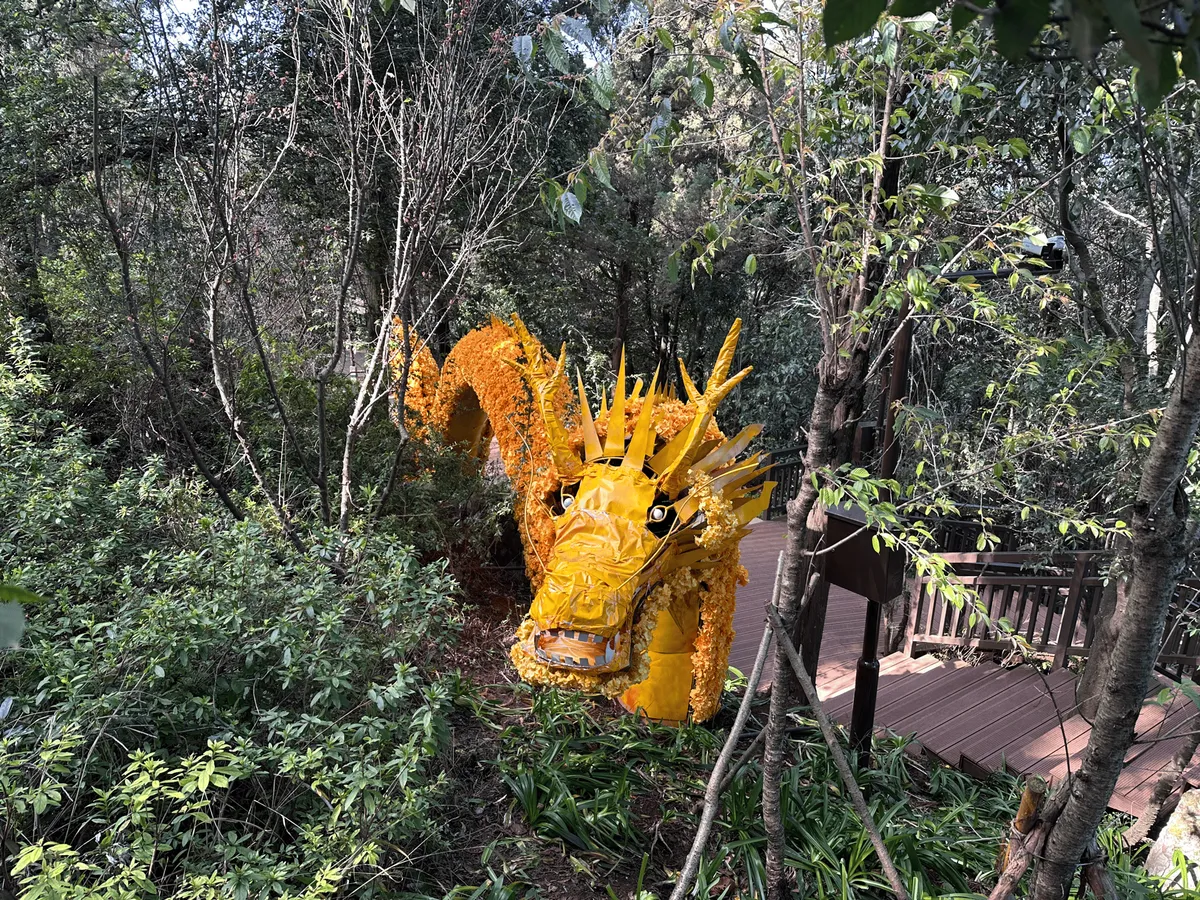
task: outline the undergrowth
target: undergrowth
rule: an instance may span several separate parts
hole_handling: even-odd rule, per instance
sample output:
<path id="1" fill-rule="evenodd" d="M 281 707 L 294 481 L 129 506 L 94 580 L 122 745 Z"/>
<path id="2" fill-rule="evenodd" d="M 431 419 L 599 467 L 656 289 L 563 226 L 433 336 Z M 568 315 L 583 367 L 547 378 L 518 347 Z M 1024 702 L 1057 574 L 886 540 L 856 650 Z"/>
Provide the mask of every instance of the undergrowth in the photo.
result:
<path id="1" fill-rule="evenodd" d="M 488 842 L 472 884 L 460 884 L 444 896 L 471 900 L 595 896 L 649 900 L 669 894 L 695 832 L 707 777 L 724 735 L 706 726 L 666 727 L 613 715 L 576 696 L 556 691 L 532 693 L 519 687 L 506 704 L 473 700 L 477 716 L 492 732 L 493 763 L 504 788 L 504 825 L 517 832 Z M 983 782 L 915 754 L 906 739 L 877 739 L 871 769 L 858 773 L 875 820 L 913 898 L 959 900 L 984 897 L 995 881 L 997 852 L 1020 799 L 1018 779 L 1000 773 Z M 793 870 L 798 897 L 870 900 L 892 896 L 865 831 L 844 794 L 830 754 L 814 723 L 796 714 L 792 745 L 793 758 L 784 783 L 783 810 L 788 844 L 787 865 Z M 762 772 L 756 761 L 741 768 L 724 794 L 716 829 L 703 859 L 693 897 L 765 898 L 765 836 L 761 816 Z M 1135 867 L 1139 857 L 1120 844 L 1127 821 L 1115 816 L 1107 820 L 1100 836 L 1122 898 L 1193 898 L 1188 888 L 1164 888 Z"/>
<path id="2" fill-rule="evenodd" d="M 442 764 L 457 681 L 432 670 L 453 641 L 461 619 L 444 563 L 426 564 L 410 546 L 383 533 L 362 533 L 339 545 L 317 533 L 302 553 L 247 502 L 248 518 L 237 522 L 191 479 L 170 476 L 158 462 L 108 475 L 106 453 L 55 409 L 49 383 L 19 330 L 0 360 L 0 578 L 41 595 L 20 648 L 0 652 L 0 889 L 28 900 L 177 898 L 181 900 L 392 896 L 441 842 L 440 812 L 448 787 Z"/>

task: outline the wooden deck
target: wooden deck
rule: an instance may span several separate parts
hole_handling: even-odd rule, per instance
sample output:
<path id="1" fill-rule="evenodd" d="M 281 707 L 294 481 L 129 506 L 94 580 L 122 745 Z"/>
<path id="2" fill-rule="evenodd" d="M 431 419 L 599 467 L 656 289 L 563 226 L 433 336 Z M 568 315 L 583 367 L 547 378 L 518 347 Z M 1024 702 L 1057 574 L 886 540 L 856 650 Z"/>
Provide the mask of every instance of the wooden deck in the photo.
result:
<path id="1" fill-rule="evenodd" d="M 981 778 L 1002 767 L 1019 774 L 1040 774 L 1056 782 L 1078 766 L 1091 728 L 1074 710 L 1075 675 L 1064 668 L 1043 674 L 1028 665 L 1007 669 L 990 662 L 977 665 L 895 653 L 882 659 L 876 726 L 916 738 L 917 746 L 937 759 Z M 1181 696 L 1165 707 L 1148 702 L 1139 719 L 1135 741 L 1110 804 L 1113 809 L 1139 814 L 1158 775 L 1182 741 L 1181 734 L 1195 708 Z M 855 665 L 861 654 L 866 599 L 833 586 L 830 595 L 817 687 L 829 713 L 839 721 L 848 724 L 852 702 Z M 742 543 L 742 561 L 750 580 L 739 592 L 730 665 L 749 673 L 765 623 L 764 605 L 770 599 L 779 551 L 783 548 L 785 525 L 780 521 L 758 522 Z M 1200 786 L 1200 764 L 1187 772 L 1189 783 Z M 1153 702 L 1157 686 L 1147 699 Z"/>

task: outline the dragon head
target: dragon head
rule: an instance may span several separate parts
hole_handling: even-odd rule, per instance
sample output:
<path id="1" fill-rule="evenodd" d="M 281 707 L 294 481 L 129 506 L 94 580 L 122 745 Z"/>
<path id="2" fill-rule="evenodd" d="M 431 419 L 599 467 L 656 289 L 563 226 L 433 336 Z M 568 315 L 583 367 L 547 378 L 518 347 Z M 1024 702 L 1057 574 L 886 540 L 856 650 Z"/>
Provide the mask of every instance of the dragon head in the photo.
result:
<path id="1" fill-rule="evenodd" d="M 570 431 L 560 419 L 566 351 L 551 372 L 536 342 L 518 319 L 515 328 L 526 362 L 520 366 L 543 421 L 557 475 L 557 493 L 545 498 L 554 521 L 554 541 L 527 619 L 512 654 L 525 680 L 591 688 L 613 697 L 647 678 L 650 641 L 664 610 L 675 618 L 684 645 L 696 642 L 698 582 L 693 578 L 691 625 L 679 592 L 665 589 L 674 574 L 702 570 L 727 560 L 749 521 L 766 507 L 772 485 L 751 486 L 764 472 L 757 457 L 737 459 L 760 429 L 754 425 L 727 441 L 713 421 L 717 406 L 751 369 L 729 375 L 740 329 L 740 320 L 730 329 L 705 390 L 699 391 L 680 360 L 686 404 L 659 389 L 657 373 L 643 396 L 640 381 L 628 397 L 623 358 L 609 407 L 606 394 L 594 419 L 580 378 L 578 384 L 579 425 Z"/>

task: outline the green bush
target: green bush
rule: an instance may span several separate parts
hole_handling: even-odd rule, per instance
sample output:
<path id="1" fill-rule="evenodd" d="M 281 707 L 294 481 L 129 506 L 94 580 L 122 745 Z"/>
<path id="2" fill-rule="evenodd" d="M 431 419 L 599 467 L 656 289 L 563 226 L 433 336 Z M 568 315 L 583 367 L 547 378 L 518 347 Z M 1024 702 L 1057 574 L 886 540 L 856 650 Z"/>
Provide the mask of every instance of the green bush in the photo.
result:
<path id="1" fill-rule="evenodd" d="M 195 482 L 167 476 L 158 463 L 111 477 L 103 471 L 107 456 L 53 410 L 40 366 L 18 330 L 0 362 L 0 579 L 40 594 L 20 650 L 0 651 L 0 836 L 7 889 L 28 898 L 311 897 L 351 892 L 364 897 L 384 894 L 408 878 L 420 857 L 439 841 L 435 807 L 446 785 L 440 764 L 455 682 L 427 674 L 456 632 L 459 617 L 444 564 L 423 565 L 414 550 L 383 534 L 355 537 L 336 566 L 333 542 L 318 541 L 302 554 L 260 520 L 233 521 Z"/>

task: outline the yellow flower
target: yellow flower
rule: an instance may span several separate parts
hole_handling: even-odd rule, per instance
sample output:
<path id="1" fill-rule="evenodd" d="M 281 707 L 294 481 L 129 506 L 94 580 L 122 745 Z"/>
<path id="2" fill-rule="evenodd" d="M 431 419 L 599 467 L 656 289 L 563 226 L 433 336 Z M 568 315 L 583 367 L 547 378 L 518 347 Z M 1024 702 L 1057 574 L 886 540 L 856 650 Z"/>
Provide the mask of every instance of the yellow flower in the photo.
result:
<path id="1" fill-rule="evenodd" d="M 439 368 L 427 344 L 415 332 L 409 331 L 409 343 L 411 354 L 405 394 L 405 425 L 412 437 L 418 440 L 426 439 L 437 394 L 439 379 Z M 390 361 L 393 377 L 397 382 L 403 374 L 404 356 L 398 344 L 402 330 L 398 323 L 394 323 L 392 353 Z"/>
<path id="2" fill-rule="evenodd" d="M 713 493 L 711 476 L 700 474 L 692 483 L 690 489 L 699 499 L 699 509 L 705 515 L 706 525 L 696 541 L 700 547 L 709 548 L 719 547 L 733 539 L 740 526 L 733 509 L 732 501 Z"/>
<path id="3" fill-rule="evenodd" d="M 747 583 L 745 569 L 738 564 L 739 551 L 735 542 L 726 550 L 717 566 L 704 571 L 700 594 L 701 602 L 701 627 L 697 636 L 692 657 L 694 674 L 690 700 L 695 721 L 704 721 L 712 717 L 718 710 L 727 672 L 729 653 L 735 633 L 733 627 L 737 586 Z"/>

